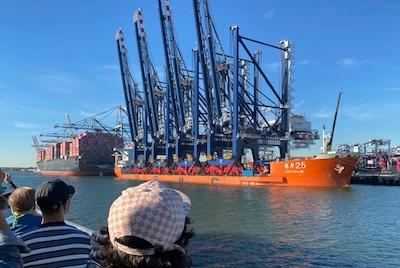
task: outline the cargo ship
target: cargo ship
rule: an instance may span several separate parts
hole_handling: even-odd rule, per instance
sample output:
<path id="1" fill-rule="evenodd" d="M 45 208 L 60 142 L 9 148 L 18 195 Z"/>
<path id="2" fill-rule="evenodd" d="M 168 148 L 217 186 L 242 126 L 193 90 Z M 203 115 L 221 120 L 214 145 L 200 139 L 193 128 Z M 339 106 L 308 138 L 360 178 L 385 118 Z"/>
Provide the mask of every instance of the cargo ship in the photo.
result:
<path id="1" fill-rule="evenodd" d="M 114 134 L 103 132 L 92 132 L 86 131 L 66 141 L 58 142 L 44 149 L 38 150 L 36 155 L 38 169 L 41 174 L 51 176 L 86 176 L 109 175 L 113 175 L 113 148 L 123 146 L 123 139 L 119 136 Z"/>
<path id="2" fill-rule="evenodd" d="M 145 29 L 143 10 L 139 8 L 133 15 L 142 85 L 135 81 L 130 68 L 123 30 L 118 28 L 115 36 L 122 80 L 122 85 L 129 125 L 130 147 L 115 150 L 115 175 L 121 179 L 148 180 L 155 179 L 172 182 L 245 186 L 250 185 L 306 186 L 319 187 L 344 186 L 350 184 L 350 178 L 358 160 L 356 156 L 333 153 L 331 149 L 337 109 L 330 140 L 321 154 L 310 158 L 291 158 L 291 149 L 309 148 L 319 136 L 304 117 L 293 114 L 291 105 L 293 53 L 292 44 L 287 40 L 281 40 L 278 45 L 243 36 L 236 24 L 230 28 L 231 44 L 231 56 L 224 50 L 210 13 L 208 1 L 193 1 L 193 10 L 198 47 L 192 51 L 193 70 L 189 70 L 176 41 L 170 3 L 166 0 L 158 0 L 158 5 L 165 64 L 165 81 L 161 81 L 161 77 L 155 69 L 149 53 L 149 40 Z M 272 50 L 280 53 L 282 72 L 278 74 L 269 72 L 260 64 L 263 53 L 271 54 Z"/>
<path id="3" fill-rule="evenodd" d="M 349 185 L 351 176 L 357 164 L 358 157 L 350 156 L 327 155 L 313 158 L 296 159 L 285 161 L 273 161 L 266 164 L 263 168 L 257 167 L 262 172 L 254 175 L 252 170 L 246 173 L 246 170 L 242 170 L 242 175 L 238 176 L 201 174 L 194 175 L 190 167 L 180 174 L 176 174 L 176 169 L 170 170 L 168 174 L 162 173 L 163 169 L 159 174 L 152 172 L 151 174 L 141 173 L 135 173 L 134 168 L 118 165 L 114 169 L 115 175 L 121 179 L 148 180 L 156 179 L 167 182 L 205 184 L 243 186 L 287 186 L 324 187 L 345 186 Z"/>

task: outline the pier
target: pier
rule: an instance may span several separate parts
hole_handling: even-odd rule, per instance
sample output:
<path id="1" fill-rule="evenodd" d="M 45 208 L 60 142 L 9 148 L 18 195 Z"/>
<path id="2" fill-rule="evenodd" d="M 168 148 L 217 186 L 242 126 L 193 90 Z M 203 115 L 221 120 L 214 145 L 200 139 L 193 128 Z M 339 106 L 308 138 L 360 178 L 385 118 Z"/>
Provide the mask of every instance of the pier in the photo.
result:
<path id="1" fill-rule="evenodd" d="M 398 186 L 400 186 L 400 173 L 390 172 L 373 172 L 375 173 L 367 172 L 359 172 L 354 174 L 353 174 L 351 178 L 351 184 L 360 184 L 377 185 Z"/>

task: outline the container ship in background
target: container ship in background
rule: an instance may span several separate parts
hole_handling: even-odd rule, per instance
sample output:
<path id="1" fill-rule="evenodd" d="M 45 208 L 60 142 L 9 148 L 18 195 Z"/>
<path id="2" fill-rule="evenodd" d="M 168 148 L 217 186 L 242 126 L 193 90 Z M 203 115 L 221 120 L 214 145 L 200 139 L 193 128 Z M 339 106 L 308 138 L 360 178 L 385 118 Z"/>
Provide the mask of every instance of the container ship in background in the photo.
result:
<path id="1" fill-rule="evenodd" d="M 84 176 L 113 175 L 113 150 L 124 145 L 123 140 L 123 127 L 124 109 L 118 106 L 97 114 L 72 123 L 68 113 L 66 115 L 66 123 L 62 124 L 57 124 L 53 127 L 61 130 L 58 131 L 40 134 L 40 142 L 36 136 L 33 136 L 33 146 L 36 150 L 36 155 L 37 171 L 44 175 L 55 176 Z"/>
<path id="2" fill-rule="evenodd" d="M 44 175 L 55 176 L 86 176 L 109 175 L 113 175 L 113 148 L 123 146 L 123 140 L 119 135 L 103 132 L 92 132 L 86 131 L 66 141 L 58 142 L 46 148 L 37 150 L 36 162 L 40 173 Z"/>

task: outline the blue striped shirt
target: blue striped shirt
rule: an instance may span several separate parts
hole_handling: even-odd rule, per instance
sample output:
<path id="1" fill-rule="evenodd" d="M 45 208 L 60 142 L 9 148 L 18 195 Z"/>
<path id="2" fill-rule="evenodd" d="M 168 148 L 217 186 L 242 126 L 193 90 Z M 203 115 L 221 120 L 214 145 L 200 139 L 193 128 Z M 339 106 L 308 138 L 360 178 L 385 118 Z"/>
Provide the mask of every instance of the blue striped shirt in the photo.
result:
<path id="1" fill-rule="evenodd" d="M 86 233 L 79 230 L 78 229 L 63 222 L 57 222 L 55 223 L 41 224 L 36 228 L 24 234 L 20 237 L 31 250 L 30 254 L 22 254 L 24 267 L 36 268 L 37 267 L 49 268 L 58 267 L 86 267 L 89 260 L 90 248 L 90 236 Z"/>
<path id="2" fill-rule="evenodd" d="M 34 215 L 29 213 L 24 215 L 17 218 L 13 215 L 10 215 L 6 220 L 11 229 L 15 234 L 18 238 L 19 237 L 23 234 L 31 230 L 40 225 L 42 221 L 42 217 L 38 215 Z"/>

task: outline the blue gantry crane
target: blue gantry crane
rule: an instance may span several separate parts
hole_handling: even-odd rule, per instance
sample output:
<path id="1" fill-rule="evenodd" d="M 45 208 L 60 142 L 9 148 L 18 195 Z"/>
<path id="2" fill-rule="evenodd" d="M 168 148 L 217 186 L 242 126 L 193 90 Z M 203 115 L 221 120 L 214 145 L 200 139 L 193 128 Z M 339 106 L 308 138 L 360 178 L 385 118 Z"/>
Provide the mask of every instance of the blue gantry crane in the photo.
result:
<path id="1" fill-rule="evenodd" d="M 144 103 L 142 99 L 142 95 L 139 90 L 139 86 L 133 77 L 132 73 L 129 66 L 128 56 L 124 38 L 123 29 L 121 28 L 116 31 L 115 37 L 117 44 L 117 48 L 119 60 L 122 82 L 126 108 L 127 115 L 128 117 L 129 131 L 131 139 L 130 144 L 131 142 L 132 153 L 131 157 L 133 162 L 136 162 L 137 160 L 139 149 L 142 154 L 143 152 L 143 143 L 144 135 L 143 137 L 144 123 Z"/>
<path id="2" fill-rule="evenodd" d="M 193 120 L 192 116 L 193 102 L 193 78 L 185 62 L 177 44 L 174 29 L 171 7 L 168 0 L 158 0 L 159 14 L 161 26 L 166 72 L 166 96 L 165 101 L 167 107 L 165 111 L 165 127 L 166 137 L 165 141 L 166 147 L 166 158 L 169 163 L 172 159 L 172 152 L 170 144 L 174 139 L 175 154 L 178 159 L 184 158 L 186 154 L 191 154 L 186 145 L 191 142 L 193 135 Z M 172 136 L 171 126 L 173 126 L 175 131 L 175 135 L 173 139 Z"/>
<path id="3" fill-rule="evenodd" d="M 143 144 L 144 150 L 144 158 L 145 162 L 149 160 L 154 161 L 156 158 L 160 148 L 160 145 L 163 139 L 164 131 L 163 127 L 164 121 L 164 91 L 162 83 L 158 75 L 157 71 L 150 58 L 148 47 L 148 42 L 144 24 L 143 13 L 141 9 L 139 9 L 135 12 L 134 21 L 140 67 L 142 79 L 145 111 L 144 138 Z M 151 140 L 147 139 L 150 134 Z"/>

